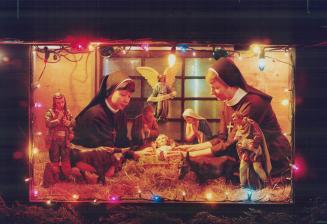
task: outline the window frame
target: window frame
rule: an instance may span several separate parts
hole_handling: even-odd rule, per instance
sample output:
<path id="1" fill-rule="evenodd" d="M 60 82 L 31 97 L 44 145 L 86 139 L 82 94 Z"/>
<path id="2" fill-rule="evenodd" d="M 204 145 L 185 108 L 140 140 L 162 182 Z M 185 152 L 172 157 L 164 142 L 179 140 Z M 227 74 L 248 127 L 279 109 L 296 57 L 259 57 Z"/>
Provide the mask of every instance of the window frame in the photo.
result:
<path id="1" fill-rule="evenodd" d="M 174 139 L 180 142 L 184 142 L 185 132 L 185 122 L 183 118 L 182 114 L 185 109 L 185 101 L 191 101 L 195 100 L 202 101 L 216 101 L 216 97 L 185 97 L 185 80 L 205 79 L 205 76 L 188 76 L 185 74 L 186 68 L 186 59 L 191 58 L 191 59 L 202 58 L 206 58 L 213 61 L 212 56 L 212 51 L 209 50 L 197 51 L 197 55 L 193 57 L 192 52 L 183 53 L 176 52 L 176 57 L 181 58 L 182 65 L 181 74 L 177 75 L 175 79 L 181 80 L 181 97 L 175 97 L 172 101 L 181 101 L 181 113 L 179 118 L 167 118 L 167 122 L 180 122 L 180 133 L 181 139 Z M 171 52 L 168 50 L 153 50 L 148 52 L 139 50 L 134 50 L 129 52 L 126 54 L 116 54 L 109 57 L 100 56 L 100 72 L 98 73 L 100 77 L 97 79 L 100 83 L 105 74 L 103 74 L 104 67 L 104 60 L 113 58 L 117 59 L 118 58 L 124 59 L 129 58 L 141 59 L 141 66 L 146 66 L 146 60 L 150 58 L 162 58 L 167 56 Z M 144 95 L 145 93 L 145 89 L 146 81 L 144 77 L 136 75 L 130 75 L 131 79 L 140 80 L 141 84 L 141 97 L 132 97 L 130 101 L 140 101 L 145 103 L 148 97 Z M 206 119 L 209 123 L 215 122 L 219 123 L 221 119 L 217 118 L 210 118 Z M 134 118 L 129 117 L 127 120 L 132 121 Z M 212 130 L 214 134 L 216 130 Z"/>

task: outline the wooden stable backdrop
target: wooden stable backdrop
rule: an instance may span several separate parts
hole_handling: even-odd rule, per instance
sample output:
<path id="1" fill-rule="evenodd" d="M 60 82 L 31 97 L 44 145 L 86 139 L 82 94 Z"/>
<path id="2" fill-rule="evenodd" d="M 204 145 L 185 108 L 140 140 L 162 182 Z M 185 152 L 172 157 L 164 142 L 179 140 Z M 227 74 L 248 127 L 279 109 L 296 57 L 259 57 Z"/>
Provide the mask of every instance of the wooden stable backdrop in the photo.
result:
<path id="1" fill-rule="evenodd" d="M 32 130 L 34 146 L 42 150 L 47 150 L 44 142 L 46 131 L 44 115 L 52 105 L 52 97 L 55 92 L 60 91 L 66 96 L 67 104 L 74 117 L 81 111 L 92 98 L 97 91 L 103 75 L 118 70 L 125 71 L 135 79 L 137 88 L 129 107 L 127 110 L 130 118 L 141 112 L 142 106 L 151 92 L 151 89 L 144 79 L 135 70 L 135 66 L 151 66 L 161 73 L 168 64 L 167 57 L 170 51 L 157 49 L 152 52 L 150 47 L 150 53 L 145 54 L 141 51 L 130 51 L 125 54 L 118 54 L 110 58 L 103 57 L 95 50 L 88 53 L 74 54 L 67 54 L 59 59 L 54 60 L 51 53 L 46 66 L 44 60 L 44 53 L 33 50 L 31 56 L 33 65 L 32 84 L 40 84 L 40 87 L 32 90 L 32 102 L 38 106 L 31 108 L 31 118 L 33 119 Z M 190 107 L 203 116 L 208 118 L 214 134 L 216 134 L 219 121 L 219 112 L 222 104 L 210 95 L 210 90 L 204 79 L 205 73 L 214 61 L 211 51 L 199 53 L 195 56 L 178 52 L 177 63 L 179 70 L 174 86 L 177 91 L 177 96 L 171 103 L 168 123 L 160 126 L 160 132 L 178 140 L 182 140 L 184 126 L 182 115 L 184 109 Z M 237 53 L 234 57 L 234 61 L 244 75 L 248 83 L 273 96 L 272 105 L 283 131 L 291 142 L 292 122 L 292 91 L 286 91 L 293 88 L 293 75 L 292 58 L 295 54 L 292 49 L 288 54 L 282 50 L 278 52 L 267 52 L 266 65 L 263 71 L 258 70 L 258 57 L 247 51 L 241 51 L 241 59 Z M 289 101 L 289 105 L 282 105 L 283 100 Z M 41 78 L 38 83 L 41 74 Z"/>

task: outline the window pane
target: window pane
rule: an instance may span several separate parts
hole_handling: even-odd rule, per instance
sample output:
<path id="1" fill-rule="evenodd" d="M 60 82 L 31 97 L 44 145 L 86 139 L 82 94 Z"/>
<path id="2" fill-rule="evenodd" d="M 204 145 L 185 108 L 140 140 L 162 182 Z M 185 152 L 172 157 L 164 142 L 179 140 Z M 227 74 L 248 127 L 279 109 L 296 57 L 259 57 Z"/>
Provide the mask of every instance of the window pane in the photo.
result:
<path id="1" fill-rule="evenodd" d="M 185 109 L 188 108 L 192 108 L 196 113 L 205 118 L 210 119 L 215 119 L 219 118 L 219 113 L 220 111 L 223 107 L 223 102 L 221 102 L 214 100 L 190 100 L 186 100 L 185 103 Z"/>
<path id="2" fill-rule="evenodd" d="M 128 115 L 129 118 L 133 118 L 142 112 L 142 110 L 145 104 L 148 102 L 139 100 L 132 99 L 129 104 L 126 108 L 125 110 Z M 170 101 L 169 102 L 169 109 L 168 118 L 181 118 L 181 101 L 179 100 L 172 100 Z"/>
<path id="3" fill-rule="evenodd" d="M 179 100 L 170 100 L 169 103 L 169 109 L 168 118 L 180 118 L 182 113 L 181 112 L 181 101 Z"/>
<path id="4" fill-rule="evenodd" d="M 121 71 L 125 72 L 130 76 L 139 76 L 135 68 L 138 66 L 141 66 L 141 59 L 135 58 L 111 58 L 109 59 L 104 59 L 103 68 L 103 75 L 109 74 L 116 71 Z"/>
<path id="5" fill-rule="evenodd" d="M 210 127 L 213 135 L 216 135 L 218 133 L 219 123 L 220 122 L 214 121 L 210 121 L 209 124 Z"/>
<path id="6" fill-rule="evenodd" d="M 135 83 L 135 90 L 133 94 L 132 93 L 132 97 L 141 97 L 141 80 L 135 79 L 133 79 Z"/>
<path id="7" fill-rule="evenodd" d="M 174 86 L 173 87 L 173 88 L 177 93 L 176 97 L 181 97 L 181 87 L 182 83 L 181 85 L 181 79 L 176 79 L 175 82 Z"/>
<path id="8" fill-rule="evenodd" d="M 176 122 L 168 121 L 170 122 L 160 123 L 159 124 L 159 132 L 160 134 L 164 134 L 168 136 L 170 138 L 172 138 L 176 140 L 181 140 L 181 124 L 180 122 Z"/>
<path id="9" fill-rule="evenodd" d="M 185 82 L 185 97 L 213 97 L 210 93 L 210 86 L 206 83 L 205 79 L 186 79 Z"/>
<path id="10" fill-rule="evenodd" d="M 152 93 L 153 89 L 152 88 L 145 79 L 143 82 L 144 82 L 144 96 L 145 98 L 149 97 Z"/>
<path id="11" fill-rule="evenodd" d="M 144 96 L 145 98 L 149 97 L 152 93 L 152 89 L 151 87 L 145 79 L 144 81 Z M 181 79 L 176 79 L 173 88 L 177 93 L 177 96 L 175 97 L 181 97 Z"/>
<path id="12" fill-rule="evenodd" d="M 167 52 L 167 57 L 155 58 L 149 58 L 145 59 L 145 66 L 148 66 L 153 68 L 159 72 L 159 74 L 163 74 L 168 65 L 168 54 Z M 177 76 L 180 76 L 182 72 L 182 62 L 181 58 L 177 57 L 176 60 L 176 65 L 178 69 Z"/>
<path id="13" fill-rule="evenodd" d="M 212 65 L 213 61 L 211 58 L 190 58 L 185 60 L 185 76 L 205 76 L 207 72 L 209 67 Z"/>

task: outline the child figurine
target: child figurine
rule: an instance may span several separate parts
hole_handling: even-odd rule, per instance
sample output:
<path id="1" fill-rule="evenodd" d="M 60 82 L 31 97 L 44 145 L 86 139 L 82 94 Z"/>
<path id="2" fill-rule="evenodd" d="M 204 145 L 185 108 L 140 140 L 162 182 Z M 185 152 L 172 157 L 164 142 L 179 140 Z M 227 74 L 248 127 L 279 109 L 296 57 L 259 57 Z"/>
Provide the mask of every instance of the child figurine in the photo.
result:
<path id="1" fill-rule="evenodd" d="M 239 156 L 240 160 L 240 181 L 241 187 L 249 187 L 255 189 L 260 189 L 266 186 L 268 182 L 268 177 L 270 173 L 272 167 L 271 166 L 270 158 L 265 138 L 259 126 L 256 122 L 249 118 L 244 116 L 239 112 L 235 112 L 232 116 L 232 118 L 236 132 L 234 139 L 237 141 L 236 146 L 237 152 Z M 254 171 L 259 177 L 254 178 Z M 253 168 L 254 169 L 250 168 L 252 163 Z"/>
<path id="2" fill-rule="evenodd" d="M 45 171 L 44 177 L 47 178 L 46 172 L 52 172 L 52 175 L 56 177 L 55 179 L 59 180 L 60 174 L 63 178 L 68 179 L 71 173 L 70 156 L 69 152 L 70 146 L 70 142 L 73 138 L 73 133 L 72 129 L 74 124 L 72 115 L 67 108 L 65 96 L 59 92 L 54 94 L 53 99 L 53 103 L 52 107 L 47 111 L 45 116 L 46 122 L 46 127 L 48 128 L 48 132 L 47 141 L 50 146 L 49 149 L 49 155 L 51 164 L 52 170 L 50 171 Z M 44 180 L 44 185 L 47 185 L 47 179 Z"/>
<path id="3" fill-rule="evenodd" d="M 135 119 L 133 123 L 131 133 L 134 147 L 143 148 L 147 146 L 158 137 L 159 133 L 159 127 L 154 115 L 154 109 L 152 105 L 149 104 L 144 107 L 142 114 L 138 115 Z"/>

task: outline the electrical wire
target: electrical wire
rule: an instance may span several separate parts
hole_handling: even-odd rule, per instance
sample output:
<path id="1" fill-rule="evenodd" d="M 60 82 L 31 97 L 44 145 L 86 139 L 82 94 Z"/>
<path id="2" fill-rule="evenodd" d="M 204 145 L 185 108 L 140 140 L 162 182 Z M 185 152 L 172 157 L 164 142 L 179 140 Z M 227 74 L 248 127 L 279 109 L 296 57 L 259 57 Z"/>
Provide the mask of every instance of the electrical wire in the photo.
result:
<path id="1" fill-rule="evenodd" d="M 71 62 L 78 62 L 82 60 L 84 55 L 82 53 L 79 59 L 77 59 L 73 60 L 68 57 L 65 55 L 62 56 L 67 60 Z M 75 54 L 73 54 L 74 56 L 75 58 Z"/>
<path id="2" fill-rule="evenodd" d="M 267 56 L 265 56 L 265 58 L 269 58 L 274 60 L 288 65 L 292 67 L 295 66 L 293 64 L 283 61 L 273 57 Z"/>
<path id="3" fill-rule="evenodd" d="M 42 78 L 47 65 L 46 61 L 44 64 L 44 66 L 39 77 L 37 82 L 40 82 L 41 78 Z"/>
<path id="4" fill-rule="evenodd" d="M 86 58 L 85 67 L 85 78 L 82 80 L 80 80 L 76 78 L 74 78 L 74 80 L 80 82 L 80 83 L 84 83 L 88 80 L 89 76 L 88 71 L 88 61 L 91 53 L 89 51 Z M 77 61 L 76 64 L 75 66 L 77 66 Z M 71 75 L 73 74 L 72 72 Z"/>

